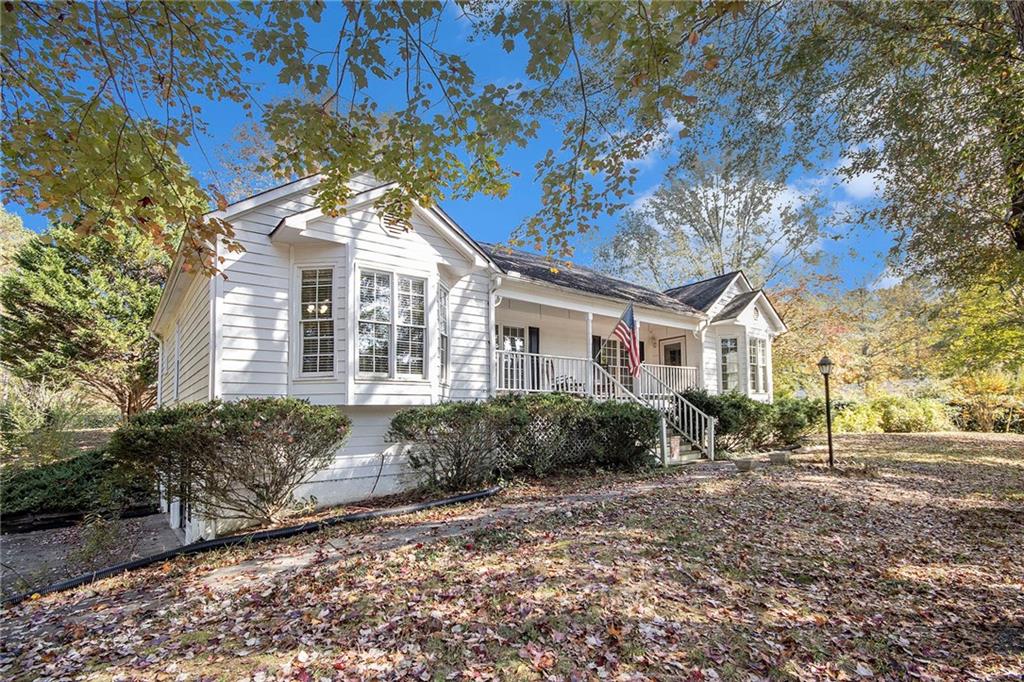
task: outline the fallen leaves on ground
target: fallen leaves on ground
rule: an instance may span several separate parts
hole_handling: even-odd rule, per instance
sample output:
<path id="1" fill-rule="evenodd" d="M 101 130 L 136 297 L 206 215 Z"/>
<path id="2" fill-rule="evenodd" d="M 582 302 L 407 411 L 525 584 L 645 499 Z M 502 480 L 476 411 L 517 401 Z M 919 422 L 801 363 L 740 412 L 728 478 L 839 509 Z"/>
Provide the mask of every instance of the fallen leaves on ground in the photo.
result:
<path id="1" fill-rule="evenodd" d="M 1024 669 L 1024 437 L 953 434 L 838 438 L 839 470 L 826 470 L 820 445 L 797 457 L 794 467 L 764 467 L 740 476 L 727 464 L 703 464 L 646 477 L 593 477 L 516 486 L 498 498 L 187 559 L 31 601 L 4 611 L 0 672 L 5 678 L 240 679 L 513 679 L 741 679 L 1019 679 Z"/>

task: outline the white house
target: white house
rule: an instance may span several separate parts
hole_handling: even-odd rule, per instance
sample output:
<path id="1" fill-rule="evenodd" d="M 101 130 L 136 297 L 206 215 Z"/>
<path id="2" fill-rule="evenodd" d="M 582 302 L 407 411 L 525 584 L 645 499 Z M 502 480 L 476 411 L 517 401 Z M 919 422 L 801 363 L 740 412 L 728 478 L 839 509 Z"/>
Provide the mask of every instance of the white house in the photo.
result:
<path id="1" fill-rule="evenodd" d="M 583 268 L 554 262 L 542 256 L 477 242 L 439 208 L 416 208 L 410 231 L 388 228 L 372 207 L 387 187 L 362 176 L 352 182 L 355 193 L 343 217 L 328 217 L 315 207 L 316 176 L 280 186 L 229 206 L 213 215 L 231 222 L 244 253 L 221 252 L 226 279 L 187 272 L 175 261 L 151 328 L 160 345 L 158 403 L 289 395 L 343 407 L 353 421 L 353 433 L 332 464 L 302 490 L 324 506 L 398 491 L 408 482 L 401 453 L 384 439 L 392 415 L 401 408 L 447 400 L 480 400 L 504 391 L 567 391 L 650 404 L 666 413 L 666 430 L 706 454 L 713 454 L 713 428 L 707 418 L 677 393 L 695 385 L 716 393 L 735 389 L 759 400 L 771 401 L 771 340 L 787 329 L 763 291 L 753 289 L 742 272 L 731 273 L 660 293 Z M 636 380 L 626 371 L 625 353 L 610 333 L 627 304 L 632 302 L 639 325 L 644 369 Z M 174 502 L 169 507 L 172 525 L 183 527 L 188 540 L 215 535 L 216 523 L 185 512 Z"/>

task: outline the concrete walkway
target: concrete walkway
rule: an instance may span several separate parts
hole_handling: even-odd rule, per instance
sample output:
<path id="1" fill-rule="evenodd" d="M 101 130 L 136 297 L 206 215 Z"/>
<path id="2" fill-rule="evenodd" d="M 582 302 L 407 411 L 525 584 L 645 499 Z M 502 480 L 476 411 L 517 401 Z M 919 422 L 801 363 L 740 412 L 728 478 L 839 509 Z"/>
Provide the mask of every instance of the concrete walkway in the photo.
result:
<path id="1" fill-rule="evenodd" d="M 182 538 L 168 524 L 167 515 L 155 514 L 149 516 L 115 521 L 105 533 L 91 535 L 81 526 L 0 535 L 0 585 L 4 596 L 20 593 L 114 564 L 159 553 L 181 546 Z"/>

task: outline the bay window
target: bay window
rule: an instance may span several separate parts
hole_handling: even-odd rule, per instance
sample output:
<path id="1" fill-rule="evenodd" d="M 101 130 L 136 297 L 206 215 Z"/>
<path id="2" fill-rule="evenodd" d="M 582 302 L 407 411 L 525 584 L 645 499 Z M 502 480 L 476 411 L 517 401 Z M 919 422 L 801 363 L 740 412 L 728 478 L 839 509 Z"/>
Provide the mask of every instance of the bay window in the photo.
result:
<path id="1" fill-rule="evenodd" d="M 360 375 L 425 377 L 426 295 L 426 279 L 377 271 L 364 270 L 360 274 L 359 285 L 358 334 L 358 368 Z"/>

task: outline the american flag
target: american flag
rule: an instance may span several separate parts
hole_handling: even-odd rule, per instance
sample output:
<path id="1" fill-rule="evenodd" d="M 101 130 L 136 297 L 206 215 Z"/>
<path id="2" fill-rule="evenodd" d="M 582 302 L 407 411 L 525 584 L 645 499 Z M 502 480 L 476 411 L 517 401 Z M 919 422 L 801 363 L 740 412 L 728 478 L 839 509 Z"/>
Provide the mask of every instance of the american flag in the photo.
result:
<path id="1" fill-rule="evenodd" d="M 641 365 L 639 342 L 639 332 L 633 309 L 633 305 L 629 304 L 612 332 L 624 345 L 627 351 L 629 373 L 634 377 L 639 376 Z"/>

